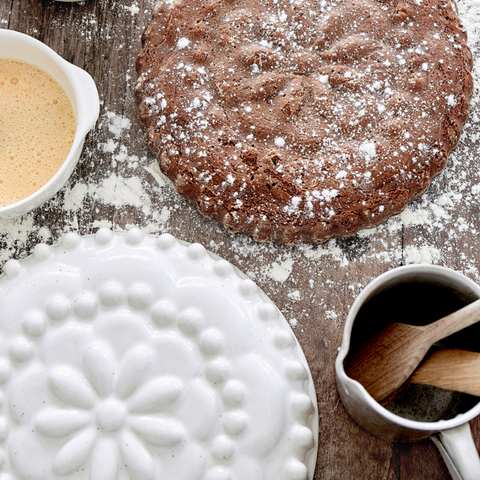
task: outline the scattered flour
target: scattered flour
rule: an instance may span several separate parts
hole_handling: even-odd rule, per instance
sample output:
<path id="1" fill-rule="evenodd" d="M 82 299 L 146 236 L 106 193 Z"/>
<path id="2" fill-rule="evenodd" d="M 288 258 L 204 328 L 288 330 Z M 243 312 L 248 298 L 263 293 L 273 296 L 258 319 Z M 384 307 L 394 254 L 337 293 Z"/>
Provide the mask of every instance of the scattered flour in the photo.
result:
<path id="1" fill-rule="evenodd" d="M 110 111 L 106 111 L 106 117 L 108 120 L 107 126 L 109 131 L 113 134 L 116 139 L 119 139 L 126 130 L 130 129 L 131 125 L 131 120 L 118 115 Z"/>
<path id="2" fill-rule="evenodd" d="M 299 290 L 291 290 L 293 291 L 289 291 L 287 295 L 292 301 L 296 302 L 301 300 L 302 296 Z"/>
<path id="3" fill-rule="evenodd" d="M 139 5 L 133 4 L 130 6 L 124 6 L 123 8 L 126 10 L 131 11 L 129 12 L 133 15 L 137 15 L 140 11 L 140 10 L 138 6 Z"/>
<path id="4" fill-rule="evenodd" d="M 418 248 L 413 246 L 408 246 L 405 250 L 405 263 L 408 264 L 417 263 L 432 264 L 437 263 L 440 259 L 441 255 L 439 250 L 433 247 L 422 247 Z"/>
<path id="5" fill-rule="evenodd" d="M 334 320 L 336 320 L 338 317 L 337 313 L 333 311 L 326 311 L 325 314 L 326 318 Z"/>
<path id="6" fill-rule="evenodd" d="M 410 208 L 405 209 L 400 215 L 400 220 L 404 226 L 423 225 L 427 225 L 431 223 L 430 218 L 431 215 L 429 209 L 418 209 L 414 211 Z"/>
<path id="7" fill-rule="evenodd" d="M 298 326 L 298 320 L 295 318 L 291 318 L 289 321 L 290 324 L 292 328 L 294 328 Z"/>
<path id="8" fill-rule="evenodd" d="M 291 256 L 288 258 L 279 264 L 280 263 L 274 262 L 272 264 L 269 273 L 272 279 L 278 282 L 283 282 L 288 279 L 292 271 L 294 261 Z"/>
<path id="9" fill-rule="evenodd" d="M 84 183 L 76 183 L 71 189 L 67 189 L 65 196 L 64 203 L 64 208 L 68 210 L 77 210 L 83 207 L 83 202 L 88 192 L 88 186 Z"/>
<path id="10" fill-rule="evenodd" d="M 156 181 L 159 187 L 161 187 L 165 186 L 168 181 L 169 181 L 165 175 L 161 172 L 157 161 L 156 160 L 144 169 L 151 174 Z"/>

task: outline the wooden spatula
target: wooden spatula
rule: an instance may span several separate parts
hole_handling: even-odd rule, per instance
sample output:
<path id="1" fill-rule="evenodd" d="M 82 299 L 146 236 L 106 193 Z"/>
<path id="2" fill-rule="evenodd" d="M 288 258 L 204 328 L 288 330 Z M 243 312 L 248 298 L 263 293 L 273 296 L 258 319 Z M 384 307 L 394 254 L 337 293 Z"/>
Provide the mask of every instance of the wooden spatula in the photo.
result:
<path id="1" fill-rule="evenodd" d="M 469 394 L 480 397 L 480 353 L 473 352 L 455 349 L 438 349 L 429 354 L 408 380 L 408 383 L 430 385 L 446 389 Z"/>
<path id="2" fill-rule="evenodd" d="M 415 326 L 398 323 L 389 324 L 361 347 L 347 362 L 345 368 L 347 375 L 361 383 L 375 400 L 380 402 L 401 386 L 410 376 L 417 367 L 427 352 L 434 343 L 475 323 L 480 320 L 480 299 L 457 311 L 427 326 Z"/>

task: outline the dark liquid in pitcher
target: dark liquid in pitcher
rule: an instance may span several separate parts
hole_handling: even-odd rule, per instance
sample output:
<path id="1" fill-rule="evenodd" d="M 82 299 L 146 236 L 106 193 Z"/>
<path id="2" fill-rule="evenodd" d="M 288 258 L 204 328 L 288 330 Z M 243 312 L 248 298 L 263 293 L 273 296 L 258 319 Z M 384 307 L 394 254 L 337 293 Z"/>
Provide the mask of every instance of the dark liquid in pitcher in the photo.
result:
<path id="1" fill-rule="evenodd" d="M 365 303 L 360 310 L 354 322 L 351 338 L 350 356 L 367 340 L 389 323 L 403 323 L 420 326 L 426 325 L 450 314 L 475 300 L 474 296 L 467 296 L 440 285 L 418 282 L 400 283 L 382 291 Z M 480 401 L 480 398 L 431 386 L 411 384 L 403 389 L 385 408 L 399 416 L 417 421 L 432 422 L 449 419 L 469 410 Z M 454 348 L 480 352 L 480 322 L 440 341 L 432 347 Z"/>

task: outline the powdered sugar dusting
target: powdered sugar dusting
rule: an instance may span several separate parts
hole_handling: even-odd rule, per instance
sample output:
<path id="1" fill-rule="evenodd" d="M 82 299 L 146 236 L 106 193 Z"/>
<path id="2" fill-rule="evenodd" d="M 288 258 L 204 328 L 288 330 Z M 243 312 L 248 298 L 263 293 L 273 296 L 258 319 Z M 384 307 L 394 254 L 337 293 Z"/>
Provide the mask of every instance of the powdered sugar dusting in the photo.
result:
<path id="1" fill-rule="evenodd" d="M 375 143 L 371 142 L 364 142 L 359 148 L 360 152 L 365 153 L 367 156 L 372 157 L 376 156 L 376 152 Z"/>
<path id="2" fill-rule="evenodd" d="M 190 40 L 184 37 L 183 37 L 179 39 L 177 43 L 177 48 L 180 50 L 187 48 L 190 44 L 191 43 Z"/>

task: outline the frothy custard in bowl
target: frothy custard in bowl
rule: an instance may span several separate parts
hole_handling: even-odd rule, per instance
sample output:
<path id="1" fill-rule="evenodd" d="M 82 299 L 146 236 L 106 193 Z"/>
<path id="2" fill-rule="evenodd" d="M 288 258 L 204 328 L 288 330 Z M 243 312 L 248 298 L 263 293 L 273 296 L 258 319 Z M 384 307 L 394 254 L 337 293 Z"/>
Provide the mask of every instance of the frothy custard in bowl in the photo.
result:
<path id="1" fill-rule="evenodd" d="M 57 81 L 45 71 L 30 63 L 8 58 L 0 58 L 0 207 L 9 205 L 28 197 L 48 182 L 63 164 L 72 146 L 76 129 L 76 117 L 71 103 L 66 93 Z"/>

